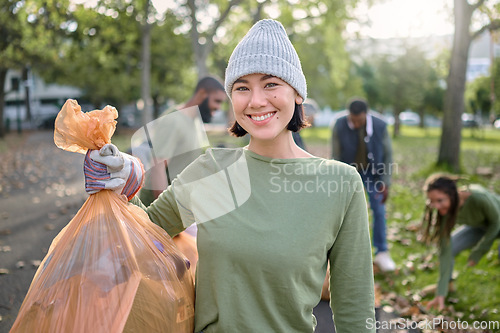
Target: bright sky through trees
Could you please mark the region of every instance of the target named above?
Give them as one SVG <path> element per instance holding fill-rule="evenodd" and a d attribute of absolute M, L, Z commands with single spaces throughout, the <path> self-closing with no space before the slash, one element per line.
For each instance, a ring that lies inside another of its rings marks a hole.
<path fill-rule="evenodd" d="M 358 21 L 349 23 L 346 30 L 350 34 L 358 32 L 361 37 L 383 38 L 400 37 L 398 38 L 413 37 L 423 37 L 433 35 L 444 35 L 453 33 L 452 9 L 453 5 L 453 0 L 380 0 L 369 9 L 365 1 L 361 1 L 359 7 L 355 10 L 354 16 Z M 152 0 L 153 4 L 159 13 L 163 13 L 165 10 L 175 8 L 177 5 L 174 0 Z M 85 3 L 90 6 L 95 5 L 96 0 L 72 0 L 76 3 Z"/>
<path fill-rule="evenodd" d="M 355 22 L 349 23 L 346 30 L 350 33 L 358 32 L 361 37 L 384 38 L 399 37 L 397 38 L 416 37 L 423 37 L 433 35 L 444 35 L 453 33 L 453 27 L 452 12 L 453 4 L 452 0 L 383 0 L 369 8 L 363 3 L 355 10 L 354 15 L 358 19 L 361 24 Z"/>

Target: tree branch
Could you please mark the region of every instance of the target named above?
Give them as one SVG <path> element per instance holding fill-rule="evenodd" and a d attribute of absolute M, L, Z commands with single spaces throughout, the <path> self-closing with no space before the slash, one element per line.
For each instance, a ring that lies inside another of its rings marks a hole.
<path fill-rule="evenodd" d="M 238 5 L 243 0 L 231 0 L 224 12 L 223 12 L 219 18 L 214 24 L 212 28 L 207 34 L 205 51 L 208 53 L 212 50 L 214 42 L 213 43 L 213 38 L 215 35 L 217 30 L 228 16 L 232 7 Z"/>
<path fill-rule="evenodd" d="M 213 37 L 215 34 L 217 30 L 227 17 L 229 14 L 232 7 L 237 5 L 243 1 L 241 0 L 231 0 L 226 9 L 219 18 L 214 24 L 213 28 L 211 30 L 210 37 Z"/>
<path fill-rule="evenodd" d="M 476 10 L 476 9 L 484 4 L 485 0 L 478 0 L 476 4 L 472 4 L 469 6 L 471 6 L 473 11 Z M 468 1 L 466 0 L 465 0 L 463 1 Z"/>
<path fill-rule="evenodd" d="M 488 24 L 480 28 L 480 29 L 473 33 L 471 37 L 472 39 L 473 40 L 478 37 L 487 30 L 493 31 L 496 30 L 500 29 L 500 19 L 495 19 Z"/>
<path fill-rule="evenodd" d="M 256 11 L 253 16 L 253 24 L 254 24 L 260 20 L 261 20 L 261 16 L 262 10 L 264 6 L 268 1 L 269 0 L 264 0 L 266 1 L 259 2 L 257 7 Z"/>
<path fill-rule="evenodd" d="M 198 22 L 196 18 L 196 7 L 195 0 L 187 0 L 187 4 L 190 10 L 191 24 L 190 34 L 191 36 L 191 42 L 193 46 L 195 53 L 198 48 L 199 42 L 199 34 L 197 30 Z"/>

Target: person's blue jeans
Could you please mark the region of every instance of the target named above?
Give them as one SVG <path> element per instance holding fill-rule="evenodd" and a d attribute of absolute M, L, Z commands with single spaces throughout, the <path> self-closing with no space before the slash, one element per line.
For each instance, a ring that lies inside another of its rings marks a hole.
<path fill-rule="evenodd" d="M 486 229 L 464 225 L 458 229 L 453 232 L 451 236 L 452 248 L 452 255 L 453 259 L 452 264 L 452 269 L 454 265 L 454 258 L 461 252 L 467 249 L 473 248 L 481 239 L 485 235 Z M 499 248 L 499 259 L 500 257 L 500 246 Z M 500 239 L 500 234 L 496 236 Z M 452 278 L 450 275 L 450 281 Z"/>
<path fill-rule="evenodd" d="M 375 181 L 372 179 L 362 175 L 363 182 L 369 199 L 369 203 L 373 214 L 373 245 L 377 251 L 375 253 L 383 252 L 388 250 L 387 244 L 386 233 L 386 216 L 385 203 L 382 203 L 383 195 L 380 191 L 379 182 Z"/>
<path fill-rule="evenodd" d="M 474 247 L 485 234 L 485 229 L 481 228 L 464 225 L 458 229 L 453 232 L 451 236 L 452 250 L 452 255 L 454 259 L 457 255 L 461 252 L 467 249 Z"/>
<path fill-rule="evenodd" d="M 485 234 L 485 230 L 481 228 L 473 227 L 465 225 L 454 231 L 451 235 L 452 253 L 452 264 L 451 274 L 452 274 L 454 265 L 454 258 L 461 252 L 467 249 L 474 247 Z M 448 278 L 452 281 L 452 276 Z"/>

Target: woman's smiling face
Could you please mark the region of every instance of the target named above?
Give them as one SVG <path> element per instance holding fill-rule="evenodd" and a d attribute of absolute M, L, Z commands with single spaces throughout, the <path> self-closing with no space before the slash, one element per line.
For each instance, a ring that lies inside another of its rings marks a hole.
<path fill-rule="evenodd" d="M 287 132 L 287 127 L 293 115 L 295 108 L 295 103 L 302 104 L 302 99 L 292 87 L 284 81 L 274 76 L 258 73 L 246 75 L 236 80 L 232 88 L 231 96 L 235 119 L 243 129 L 247 131 L 254 140 L 272 140 Z"/>
<path fill-rule="evenodd" d="M 450 197 L 444 192 L 440 190 L 435 189 L 427 192 L 427 194 L 428 202 L 431 208 L 436 209 L 439 213 L 441 216 L 447 215 L 450 209 L 451 203 Z"/>

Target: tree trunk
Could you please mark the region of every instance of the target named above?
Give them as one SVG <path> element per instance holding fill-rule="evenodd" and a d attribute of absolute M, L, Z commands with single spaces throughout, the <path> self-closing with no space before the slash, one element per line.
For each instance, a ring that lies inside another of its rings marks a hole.
<path fill-rule="evenodd" d="M 207 60 L 208 54 L 207 49 L 210 44 L 207 39 L 204 44 L 200 44 L 200 38 L 198 30 L 198 22 L 196 16 L 197 7 L 194 0 L 188 0 L 187 4 L 190 9 L 191 23 L 191 29 L 190 31 L 192 47 L 194 53 L 196 66 L 198 73 L 198 79 L 205 77 L 208 73 Z M 213 37 L 212 35 L 207 38 Z"/>
<path fill-rule="evenodd" d="M 154 119 L 157 119 L 159 117 L 160 113 L 160 108 L 161 106 L 159 100 L 159 96 L 157 93 L 152 96 L 153 111 L 153 115 Z"/>
<path fill-rule="evenodd" d="M 209 74 L 207 63 L 208 54 L 206 46 L 199 43 L 200 42 L 193 41 L 194 44 L 193 49 L 194 47 L 196 65 L 198 70 L 198 79 L 201 79 Z"/>
<path fill-rule="evenodd" d="M 254 14 L 253 15 L 253 24 L 257 23 L 258 21 L 262 19 L 262 12 L 263 8 L 267 1 L 267 0 L 266 1 L 258 2 L 257 8 Z"/>
<path fill-rule="evenodd" d="M 143 125 L 145 125 L 153 120 L 152 113 L 152 103 L 150 83 L 151 77 L 151 24 L 147 20 L 149 14 L 150 2 L 151 1 L 147 0 L 145 4 L 145 17 L 144 21 L 141 26 L 141 38 L 142 42 L 141 59 L 142 66 L 141 77 L 141 99 L 143 100 L 142 121 Z"/>
<path fill-rule="evenodd" d="M 423 129 L 424 127 L 425 129 L 425 112 L 423 107 L 420 107 L 417 111 L 420 117 L 420 120 L 419 127 Z"/>
<path fill-rule="evenodd" d="M 4 91 L 5 87 L 5 81 L 7 74 L 7 69 L 1 68 L 0 71 L 0 138 L 2 138 L 5 136 L 4 119 L 4 115 L 5 95 Z"/>
<path fill-rule="evenodd" d="M 393 138 L 397 138 L 400 134 L 400 121 L 399 116 L 401 112 L 402 112 L 400 107 L 395 107 L 394 110 L 394 125 Z"/>
<path fill-rule="evenodd" d="M 496 117 L 495 116 L 495 107 L 494 109 L 496 96 L 495 95 L 495 75 L 491 74 L 490 85 L 490 100 L 491 104 L 489 115 L 489 121 L 492 126 L 494 122 Z M 493 31 L 489 30 L 490 38 L 490 60 L 491 68 L 493 69 L 498 66 L 495 66 L 494 44 L 494 42 Z M 495 71 L 498 73 L 498 70 Z M 493 73 L 493 71 L 490 72 Z"/>
<path fill-rule="evenodd" d="M 28 120 L 31 124 L 32 116 L 31 112 L 30 91 L 29 75 L 29 71 L 28 67 L 24 67 L 22 73 L 22 80 L 24 81 L 25 85 L 25 100 L 26 116 L 26 120 Z"/>
<path fill-rule="evenodd" d="M 400 114 L 403 110 L 403 106 L 402 99 L 403 92 L 401 91 L 403 87 L 401 85 L 397 85 L 395 88 L 394 95 L 394 102 L 393 106 L 394 118 L 394 125 L 393 138 L 397 138 L 400 134 L 400 117 L 399 119 Z"/>
<path fill-rule="evenodd" d="M 198 80 L 210 74 L 209 73 L 207 62 L 208 56 L 213 49 L 214 45 L 213 37 L 215 36 L 218 28 L 225 20 L 228 16 L 231 10 L 231 8 L 239 4 L 243 0 L 231 0 L 228 4 L 225 10 L 224 10 L 208 32 L 204 33 L 204 37 L 200 38 L 200 35 L 198 31 L 198 21 L 196 17 L 197 8 L 196 5 L 195 0 L 187 0 L 187 5 L 190 10 L 191 24 L 190 34 L 193 51 L 195 55 L 195 60 L 198 72 Z M 203 38 L 203 43 L 201 40 Z"/>
<path fill-rule="evenodd" d="M 444 107 L 444 115 L 438 160 L 437 165 L 446 166 L 455 172 L 459 172 L 460 168 L 460 149 L 462 124 L 461 117 L 465 108 L 464 101 L 464 96 L 469 46 L 471 42 L 470 27 L 471 19 L 474 8 L 468 4 L 466 0 L 454 0 L 455 29 L 449 73 L 447 80 L 447 89 L 445 94 Z"/>

